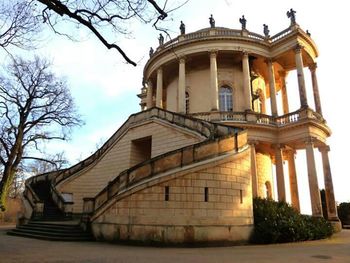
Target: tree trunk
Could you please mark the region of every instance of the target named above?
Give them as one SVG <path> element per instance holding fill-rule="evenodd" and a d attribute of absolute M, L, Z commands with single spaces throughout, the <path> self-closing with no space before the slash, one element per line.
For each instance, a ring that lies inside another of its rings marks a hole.
<path fill-rule="evenodd" d="M 0 185 L 0 209 L 1 211 L 5 211 L 6 209 L 6 201 L 8 196 L 8 192 L 11 185 L 13 181 L 15 173 L 15 169 L 11 168 L 5 169 L 7 168 L 5 168 L 2 179 L 1 178 Z"/>

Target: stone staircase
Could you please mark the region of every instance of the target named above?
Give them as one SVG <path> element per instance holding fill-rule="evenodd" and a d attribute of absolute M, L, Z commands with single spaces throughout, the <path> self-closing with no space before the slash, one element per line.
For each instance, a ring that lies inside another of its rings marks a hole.
<path fill-rule="evenodd" d="M 83 231 L 77 221 L 63 221 L 65 222 L 57 221 L 34 221 L 30 220 L 28 224 L 23 225 L 16 228 L 7 232 L 8 235 L 18 236 L 32 238 L 47 240 L 58 241 L 90 241 L 94 240 L 94 239 L 91 233 Z"/>
<path fill-rule="evenodd" d="M 18 226 L 14 229 L 7 232 L 8 235 L 10 235 L 54 241 L 90 241 L 94 240 L 91 232 L 85 231 L 79 225 L 80 222 L 76 220 L 72 220 L 71 216 L 69 217 L 62 212 L 52 198 L 50 191 L 50 181 L 46 180 L 34 183 L 31 186 L 37 197 L 44 203 L 43 212 L 39 215 L 33 213 L 32 217 L 27 224 Z"/>

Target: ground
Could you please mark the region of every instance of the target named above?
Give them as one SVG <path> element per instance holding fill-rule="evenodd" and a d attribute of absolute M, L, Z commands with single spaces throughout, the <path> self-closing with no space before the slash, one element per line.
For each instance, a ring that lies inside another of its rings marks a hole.
<path fill-rule="evenodd" d="M 223 247 L 199 248 L 162 248 L 130 246 L 113 244 L 98 242 L 57 242 L 38 240 L 12 236 L 8 236 L 4 233 L 10 226 L 0 226 L 0 262 L 5 263 L 14 262 L 18 263 L 23 262 L 53 262 L 57 263 L 78 262 L 84 263 L 125 262 L 131 263 L 136 262 L 168 263 L 177 262 L 188 262 L 195 263 L 218 262 L 222 263 L 229 262 L 286 262 L 290 263 L 295 262 L 301 263 L 306 262 L 350 262 L 350 230 L 345 230 L 335 235 L 330 239 L 315 241 L 274 245 L 245 246 Z"/>

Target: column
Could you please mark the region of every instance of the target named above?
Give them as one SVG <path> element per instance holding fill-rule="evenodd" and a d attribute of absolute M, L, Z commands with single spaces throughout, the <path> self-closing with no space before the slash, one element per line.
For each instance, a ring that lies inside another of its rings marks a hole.
<path fill-rule="evenodd" d="M 277 116 L 278 115 L 276 97 L 275 78 L 273 63 L 271 59 L 267 59 L 268 71 L 269 85 L 270 91 L 270 95 L 271 111 L 273 116 Z"/>
<path fill-rule="evenodd" d="M 286 77 L 287 73 L 284 71 L 279 71 L 279 75 L 281 79 L 281 81 L 282 87 L 281 85 L 282 100 L 283 112 L 284 114 L 288 114 L 289 112 L 289 106 L 287 90 L 286 85 Z"/>
<path fill-rule="evenodd" d="M 148 81 L 147 84 L 147 109 L 149 109 L 153 107 L 153 85 L 151 81 Z"/>
<path fill-rule="evenodd" d="M 299 196 L 298 191 L 298 187 L 296 171 L 295 162 L 295 152 L 294 150 L 290 150 L 287 152 L 288 164 L 289 179 L 290 185 L 291 201 L 292 205 L 296 210 L 300 212 Z"/>
<path fill-rule="evenodd" d="M 323 216 L 322 211 L 322 207 L 320 193 L 318 185 L 317 175 L 315 163 L 314 153 L 314 149 L 313 138 L 308 138 L 305 143 L 306 147 L 307 166 L 308 172 L 309 187 L 312 210 L 312 215 L 316 217 L 321 217 Z"/>
<path fill-rule="evenodd" d="M 156 99 L 156 107 L 161 108 L 163 108 L 163 72 L 162 68 L 159 68 L 157 71 L 157 82 Z"/>
<path fill-rule="evenodd" d="M 275 157 L 276 169 L 277 187 L 278 197 L 278 201 L 286 201 L 285 186 L 284 174 L 283 165 L 283 160 L 282 149 L 283 147 L 279 144 L 278 144 L 273 145 L 273 146 L 275 150 Z"/>
<path fill-rule="evenodd" d="M 320 147 L 319 150 L 321 152 L 323 165 L 324 180 L 327 208 L 327 212 L 328 220 L 333 221 L 339 221 L 339 219 L 337 213 L 337 209 L 334 195 L 334 191 L 333 187 L 332 178 L 328 153 L 330 149 L 329 146 L 324 146 Z"/>
<path fill-rule="evenodd" d="M 217 68 L 217 51 L 211 51 L 210 54 L 210 85 L 211 105 L 211 110 L 213 111 L 217 111 L 219 108 L 218 95 L 219 97 L 218 91 L 218 87 Z"/>
<path fill-rule="evenodd" d="M 307 107 L 308 105 L 306 92 L 304 75 L 303 68 L 302 49 L 303 48 L 302 46 L 298 44 L 295 48 L 295 60 L 297 72 L 298 84 L 299 90 L 300 102 L 301 108 Z"/>
<path fill-rule="evenodd" d="M 250 72 L 249 61 L 249 57 L 248 53 L 244 52 L 243 53 L 242 61 L 243 79 L 243 87 L 245 99 L 245 108 L 248 110 L 252 110 L 252 102 L 251 87 Z"/>
<path fill-rule="evenodd" d="M 181 113 L 186 113 L 186 86 L 185 67 L 185 58 L 183 57 L 182 56 L 179 60 L 179 70 L 178 89 L 178 112 Z"/>
<path fill-rule="evenodd" d="M 258 197 L 258 178 L 257 173 L 256 154 L 256 148 L 257 142 L 255 141 L 249 141 L 248 144 L 249 142 L 251 153 L 251 167 L 252 183 L 252 187 L 253 197 Z"/>
<path fill-rule="evenodd" d="M 322 111 L 320 97 L 319 92 L 317 79 L 316 72 L 317 64 L 315 63 L 309 66 L 309 68 L 311 73 L 312 85 L 313 90 L 314 100 L 316 111 L 318 113 L 321 115 L 322 115 Z"/>

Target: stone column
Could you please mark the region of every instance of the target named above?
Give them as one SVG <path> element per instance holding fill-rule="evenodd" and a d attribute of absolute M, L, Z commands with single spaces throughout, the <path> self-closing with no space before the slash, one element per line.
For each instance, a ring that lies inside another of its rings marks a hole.
<path fill-rule="evenodd" d="M 327 208 L 327 212 L 328 220 L 331 221 L 339 221 L 335 199 L 331 172 L 330 164 L 329 160 L 328 153 L 330 149 L 329 146 L 323 146 L 319 148 L 320 153 L 321 151 L 323 166 L 324 180 Z"/>
<path fill-rule="evenodd" d="M 151 81 L 148 81 L 147 84 L 147 109 L 149 109 L 153 107 L 153 85 Z"/>
<path fill-rule="evenodd" d="M 186 113 L 186 86 L 185 67 L 185 58 L 183 57 L 182 56 L 179 60 L 179 70 L 178 89 L 178 112 L 181 113 Z"/>
<path fill-rule="evenodd" d="M 287 153 L 288 163 L 289 179 L 290 185 L 291 201 L 292 205 L 296 210 L 300 212 L 299 196 L 298 191 L 298 187 L 296 171 L 295 162 L 295 151 L 293 150 L 289 150 Z"/>
<path fill-rule="evenodd" d="M 276 173 L 277 183 L 278 201 L 286 201 L 285 186 L 284 174 L 283 165 L 283 161 L 282 148 L 284 147 L 279 144 L 274 144 L 276 145 L 273 145 L 275 152 Z"/>
<path fill-rule="evenodd" d="M 318 185 L 318 182 L 316 168 L 315 164 L 314 151 L 313 146 L 314 148 L 313 138 L 308 138 L 305 143 L 306 147 L 307 166 L 308 172 L 309 187 L 312 210 L 312 215 L 316 217 L 323 217 L 322 208 L 320 193 Z"/>
<path fill-rule="evenodd" d="M 314 101 L 317 114 L 318 112 L 321 116 L 322 115 L 322 111 L 320 97 L 319 92 L 317 79 L 316 72 L 317 64 L 315 63 L 309 66 L 309 68 L 311 73 L 312 85 L 313 89 Z"/>
<path fill-rule="evenodd" d="M 302 51 L 303 47 L 302 46 L 298 44 L 295 48 L 295 60 L 297 72 L 298 83 L 300 100 L 301 108 L 307 107 L 308 105 L 306 92 L 305 81 L 304 77 L 303 66 Z"/>
<path fill-rule="evenodd" d="M 275 80 L 275 76 L 274 72 L 273 63 L 271 59 L 267 59 L 268 73 L 269 82 L 270 94 L 271 112 L 273 116 L 278 116 L 277 105 L 276 95 Z"/>
<path fill-rule="evenodd" d="M 218 87 L 217 68 L 217 51 L 211 51 L 210 54 L 210 86 L 211 106 L 211 110 L 213 111 L 217 111 L 219 108 L 218 95 L 219 97 L 218 91 Z"/>
<path fill-rule="evenodd" d="M 163 108 L 163 72 L 162 68 L 159 68 L 157 71 L 157 82 L 156 99 L 156 107 L 161 108 Z"/>
<path fill-rule="evenodd" d="M 252 110 L 252 104 L 251 85 L 250 72 L 249 61 L 249 57 L 248 53 L 244 52 L 243 53 L 242 60 L 243 80 L 243 87 L 245 99 L 245 106 L 246 110 Z"/>
<path fill-rule="evenodd" d="M 253 197 L 258 197 L 258 178 L 257 173 L 256 154 L 256 148 L 257 142 L 255 141 L 248 141 L 249 145 L 250 145 L 251 155 L 251 167 L 252 183 L 252 187 Z"/>
<path fill-rule="evenodd" d="M 281 85 L 282 100 L 283 112 L 284 114 L 288 114 L 289 112 L 289 106 L 287 90 L 286 83 L 286 77 L 287 73 L 284 71 L 279 71 L 279 75 L 281 79 L 281 81 L 282 87 Z"/>

